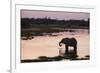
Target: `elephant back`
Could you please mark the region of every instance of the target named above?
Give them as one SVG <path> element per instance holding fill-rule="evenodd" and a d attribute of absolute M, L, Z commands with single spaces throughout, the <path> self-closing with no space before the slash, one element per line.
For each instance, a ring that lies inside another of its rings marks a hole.
<path fill-rule="evenodd" d="M 65 38 L 64 40 L 64 44 L 71 46 L 77 45 L 77 40 L 74 38 Z"/>

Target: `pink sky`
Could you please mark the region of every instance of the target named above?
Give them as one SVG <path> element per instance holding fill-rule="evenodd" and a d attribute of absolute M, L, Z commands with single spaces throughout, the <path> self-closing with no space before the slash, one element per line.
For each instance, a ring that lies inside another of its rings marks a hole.
<path fill-rule="evenodd" d="M 56 11 L 41 11 L 37 10 L 39 11 L 33 10 L 21 10 L 21 17 L 24 18 L 42 18 L 49 17 L 53 19 L 59 19 L 63 20 L 64 19 L 69 19 L 67 20 L 71 19 L 75 19 L 78 20 L 82 19 L 87 20 L 89 17 L 89 13 L 83 12 L 64 12 L 58 11 L 60 12 Z"/>

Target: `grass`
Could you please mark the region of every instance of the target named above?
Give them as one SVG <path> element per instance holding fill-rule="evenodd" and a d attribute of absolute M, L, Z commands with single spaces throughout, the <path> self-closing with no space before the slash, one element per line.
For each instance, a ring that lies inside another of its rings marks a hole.
<path fill-rule="evenodd" d="M 83 58 L 78 58 L 78 56 L 74 54 L 69 54 L 65 55 L 63 57 L 61 56 L 48 57 L 46 56 L 40 56 L 36 59 L 29 59 L 21 60 L 21 63 L 26 63 L 39 62 L 51 62 L 55 61 L 68 60 L 72 61 L 73 60 L 89 60 L 90 59 L 89 55 L 87 55 Z"/>
<path fill-rule="evenodd" d="M 22 29 L 21 31 L 21 35 L 22 37 L 33 36 L 44 36 L 44 32 L 45 34 L 46 35 L 53 36 L 52 33 L 66 32 L 69 32 L 67 31 L 71 32 L 75 32 L 75 30 L 70 29 L 68 29 L 64 28 L 66 29 L 58 28 L 44 28 L 38 29 L 40 28 L 32 28 L 28 29 Z"/>

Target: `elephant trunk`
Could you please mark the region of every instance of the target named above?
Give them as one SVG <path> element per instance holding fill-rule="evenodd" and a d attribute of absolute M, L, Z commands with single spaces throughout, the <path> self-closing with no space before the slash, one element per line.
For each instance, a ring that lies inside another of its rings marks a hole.
<path fill-rule="evenodd" d="M 65 39 L 62 39 L 59 43 L 60 48 L 62 45 L 63 44 L 65 43 Z"/>
<path fill-rule="evenodd" d="M 59 45 L 61 48 L 62 44 L 61 46 L 62 42 L 59 42 Z"/>

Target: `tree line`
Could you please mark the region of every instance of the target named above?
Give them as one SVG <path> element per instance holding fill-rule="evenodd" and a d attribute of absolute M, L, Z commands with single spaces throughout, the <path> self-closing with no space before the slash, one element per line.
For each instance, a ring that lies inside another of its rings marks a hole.
<path fill-rule="evenodd" d="M 21 26 L 22 30 L 24 28 L 28 28 L 41 27 L 39 26 L 44 27 L 42 26 L 46 27 L 50 26 L 48 27 L 63 27 L 66 28 L 64 27 L 69 28 L 89 28 L 90 19 L 89 21 L 89 19 L 87 20 L 72 20 L 74 19 L 68 20 L 61 20 L 57 19 L 45 18 L 21 18 Z"/>

